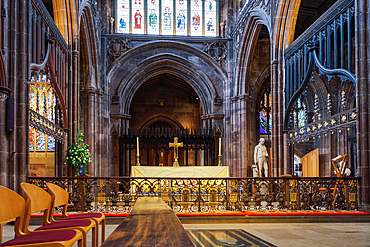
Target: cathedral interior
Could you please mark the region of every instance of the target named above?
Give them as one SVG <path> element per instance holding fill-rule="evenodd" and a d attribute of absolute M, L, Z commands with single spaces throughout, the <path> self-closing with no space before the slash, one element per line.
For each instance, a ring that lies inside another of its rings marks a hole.
<path fill-rule="evenodd" d="M 263 137 L 268 155 L 268 177 L 292 176 L 315 177 L 333 177 L 336 173 L 332 159 L 344 156 L 350 177 L 359 178 L 359 208 L 370 209 L 370 30 L 370 0 L 127 0 L 0 0 L 0 184 L 19 192 L 21 183 L 33 177 L 70 177 L 75 175 L 75 170 L 67 161 L 69 147 L 80 140 L 87 144 L 89 155 L 85 173 L 92 177 L 131 176 L 131 167 L 140 162 L 142 166 L 171 166 L 175 156 L 180 166 L 228 166 L 230 177 L 253 177 L 255 147 Z M 169 144 L 177 136 L 185 144 L 176 151 Z"/>

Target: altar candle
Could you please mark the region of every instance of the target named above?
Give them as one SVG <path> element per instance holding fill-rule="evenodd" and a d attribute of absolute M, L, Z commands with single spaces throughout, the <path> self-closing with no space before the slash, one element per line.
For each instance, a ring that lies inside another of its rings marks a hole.
<path fill-rule="evenodd" d="M 137 137 L 137 155 L 139 155 L 139 137 Z"/>
<path fill-rule="evenodd" d="M 219 155 L 221 155 L 221 136 L 219 139 Z"/>

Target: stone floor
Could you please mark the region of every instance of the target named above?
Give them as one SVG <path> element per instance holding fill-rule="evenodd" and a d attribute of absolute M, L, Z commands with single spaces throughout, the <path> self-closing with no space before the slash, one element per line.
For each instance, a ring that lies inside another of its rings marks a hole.
<path fill-rule="evenodd" d="M 267 242 L 271 245 L 288 247 L 291 246 L 347 246 L 370 246 L 370 223 L 276 223 L 272 224 L 262 223 L 248 224 L 184 224 L 185 230 L 233 230 L 240 229 Z M 13 238 L 14 234 L 13 229 L 13 225 L 5 225 L 3 229 L 3 242 Z M 106 238 L 118 226 L 116 225 L 106 225 Z M 88 236 L 88 246 L 91 246 L 91 232 Z M 210 243 L 204 243 L 203 246 L 216 246 Z M 31 230 L 36 228 L 38 226 L 30 226 Z"/>

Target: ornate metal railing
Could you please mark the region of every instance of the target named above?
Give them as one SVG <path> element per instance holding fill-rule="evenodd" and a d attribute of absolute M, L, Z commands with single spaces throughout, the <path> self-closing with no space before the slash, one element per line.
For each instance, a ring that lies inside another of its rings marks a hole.
<path fill-rule="evenodd" d="M 253 210 L 297 210 L 301 209 L 308 210 L 358 210 L 358 187 L 360 178 L 298 178 L 294 177 L 282 178 L 180 178 L 106 177 L 30 177 L 28 181 L 46 189 L 46 182 L 52 182 L 66 189 L 70 195 L 70 211 L 131 211 L 138 197 L 161 197 L 174 211 L 181 212 L 238 211 Z"/>

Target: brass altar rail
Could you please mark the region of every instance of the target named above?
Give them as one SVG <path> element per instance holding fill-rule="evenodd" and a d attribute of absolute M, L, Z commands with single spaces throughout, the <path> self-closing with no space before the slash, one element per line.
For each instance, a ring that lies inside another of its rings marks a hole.
<path fill-rule="evenodd" d="M 93 211 L 131 211 L 138 197 L 161 197 L 174 211 L 183 212 L 198 212 L 221 211 L 229 210 L 234 211 L 272 209 L 291 210 L 309 210 L 313 209 L 322 210 L 357 210 L 359 197 L 358 186 L 361 178 L 320 178 L 316 177 L 304 178 L 293 177 L 275 178 L 254 178 L 250 177 L 242 178 L 182 178 L 114 177 L 29 177 L 28 181 L 46 189 L 45 182 L 52 182 L 64 188 L 69 192 L 71 205 L 69 210 L 78 211 L 82 210 Z"/>

